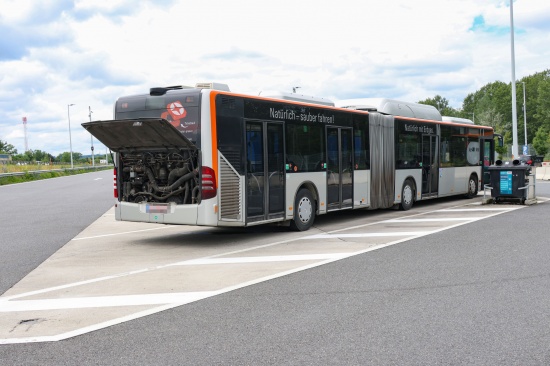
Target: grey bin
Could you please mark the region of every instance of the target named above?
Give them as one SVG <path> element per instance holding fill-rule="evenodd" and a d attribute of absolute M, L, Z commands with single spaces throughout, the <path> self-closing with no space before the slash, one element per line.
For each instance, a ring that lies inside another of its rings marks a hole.
<path fill-rule="evenodd" d="M 488 169 L 490 174 L 491 196 L 494 200 L 494 202 L 507 201 L 519 201 L 522 205 L 527 198 L 528 190 L 529 176 L 531 172 L 531 166 L 527 165 L 521 165 L 518 159 L 511 162 L 502 163 L 502 161 L 497 160 L 495 165 L 489 166 Z"/>

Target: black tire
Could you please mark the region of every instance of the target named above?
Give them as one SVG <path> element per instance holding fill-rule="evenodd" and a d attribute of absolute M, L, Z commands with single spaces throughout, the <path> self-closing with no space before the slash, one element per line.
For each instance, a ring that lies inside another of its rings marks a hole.
<path fill-rule="evenodd" d="M 414 186 L 411 180 L 407 179 L 404 183 L 403 185 L 401 197 L 400 209 L 404 211 L 410 210 L 412 208 L 414 201 L 415 194 L 414 190 Z"/>
<path fill-rule="evenodd" d="M 316 211 L 315 202 L 311 193 L 308 189 L 300 189 L 296 196 L 294 208 L 294 217 L 292 222 L 291 220 L 291 229 L 298 231 L 306 231 L 313 225 L 315 217 Z"/>
<path fill-rule="evenodd" d="M 476 196 L 477 196 L 478 190 L 478 181 L 476 176 L 472 174 L 469 179 L 468 184 L 468 191 L 466 195 L 466 198 L 472 198 Z"/>

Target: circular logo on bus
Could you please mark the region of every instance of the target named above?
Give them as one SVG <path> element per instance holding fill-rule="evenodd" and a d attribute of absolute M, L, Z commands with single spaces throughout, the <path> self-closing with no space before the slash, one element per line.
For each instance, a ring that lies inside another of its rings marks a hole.
<path fill-rule="evenodd" d="M 182 105 L 181 103 L 176 101 L 176 102 L 171 103 L 169 107 L 171 112 L 174 116 L 185 117 L 186 113 L 186 111 Z"/>
<path fill-rule="evenodd" d="M 480 149 L 479 142 L 475 141 L 471 141 L 468 143 L 467 152 L 467 160 L 470 165 L 478 165 L 480 158 Z"/>

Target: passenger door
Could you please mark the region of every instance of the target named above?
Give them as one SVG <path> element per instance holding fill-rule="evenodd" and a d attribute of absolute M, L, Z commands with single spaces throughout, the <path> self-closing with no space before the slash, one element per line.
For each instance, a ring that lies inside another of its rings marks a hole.
<path fill-rule="evenodd" d="M 284 144 L 283 123 L 260 122 L 247 122 L 246 127 L 247 166 L 246 171 L 246 199 L 247 221 L 262 221 L 279 217 L 283 217 L 285 204 L 285 183 Z"/>
<path fill-rule="evenodd" d="M 353 138 L 352 128 L 336 127 L 327 127 L 326 135 L 327 139 L 327 210 L 333 210 L 352 207 L 353 199 L 353 163 L 352 136 Z"/>
<path fill-rule="evenodd" d="M 439 149 L 439 138 L 435 135 L 423 135 L 422 138 L 422 197 L 437 196 L 438 192 L 439 172 L 439 157 L 438 153 Z"/>

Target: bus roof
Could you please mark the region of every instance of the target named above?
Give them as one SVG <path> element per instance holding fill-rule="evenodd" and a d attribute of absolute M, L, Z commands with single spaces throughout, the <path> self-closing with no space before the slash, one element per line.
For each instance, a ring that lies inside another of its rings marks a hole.
<path fill-rule="evenodd" d="M 282 92 L 278 91 L 261 91 L 258 95 L 263 97 L 270 98 L 285 100 L 300 102 L 315 104 L 329 106 L 335 106 L 334 102 L 328 99 L 321 97 L 310 96 L 302 94 Z"/>
<path fill-rule="evenodd" d="M 399 116 L 441 121 L 442 121 L 442 116 L 436 108 L 430 105 L 419 104 L 383 98 L 359 98 L 355 99 L 339 100 L 335 102 L 335 106 L 343 108 L 372 111 L 377 111 L 381 113 Z"/>
<path fill-rule="evenodd" d="M 474 122 L 472 120 L 463 118 L 448 116 L 443 116 L 442 119 L 442 121 L 447 122 L 459 123 L 464 124 L 474 124 Z"/>

